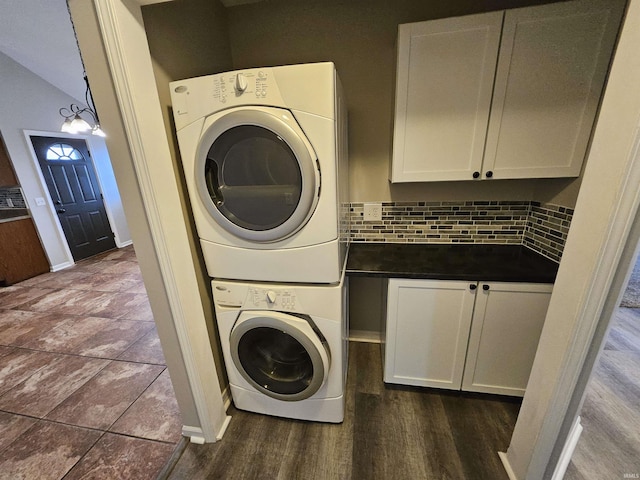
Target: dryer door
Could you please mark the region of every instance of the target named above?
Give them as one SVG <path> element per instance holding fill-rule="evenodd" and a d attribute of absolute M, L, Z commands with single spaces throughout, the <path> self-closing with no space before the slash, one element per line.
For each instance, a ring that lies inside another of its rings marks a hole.
<path fill-rule="evenodd" d="M 315 154 L 301 129 L 289 111 L 277 108 L 257 107 L 243 107 L 224 112 L 208 120 L 198 148 L 196 162 L 196 182 L 200 197 L 214 220 L 227 231 L 244 240 L 263 242 L 277 241 L 294 233 L 308 221 L 316 206 L 320 187 L 318 165 Z"/>
<path fill-rule="evenodd" d="M 291 315 L 278 312 L 261 311 L 241 312 L 230 334 L 230 349 L 234 364 L 244 378 L 259 391 L 270 397 L 287 401 L 296 401 L 308 398 L 318 391 L 325 382 L 329 372 L 330 360 L 328 348 L 307 320 Z"/>

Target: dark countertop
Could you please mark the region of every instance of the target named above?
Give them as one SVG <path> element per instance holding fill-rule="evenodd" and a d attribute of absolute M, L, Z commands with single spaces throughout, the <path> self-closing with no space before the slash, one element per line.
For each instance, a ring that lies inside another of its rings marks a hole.
<path fill-rule="evenodd" d="M 0 209 L 0 223 L 4 222 L 17 220 L 25 218 L 29 218 L 29 213 L 28 209 L 24 208 L 10 208 L 6 209 Z"/>
<path fill-rule="evenodd" d="M 350 243 L 346 274 L 350 276 L 363 276 L 449 280 L 522 282 L 539 283 L 553 283 L 557 274 L 558 264 L 524 246 L 516 245 L 472 244 L 410 244 L 388 243 Z"/>

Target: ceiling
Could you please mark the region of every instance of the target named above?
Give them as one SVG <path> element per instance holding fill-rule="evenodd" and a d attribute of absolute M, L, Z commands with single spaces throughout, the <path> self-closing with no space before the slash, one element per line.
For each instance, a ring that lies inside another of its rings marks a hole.
<path fill-rule="evenodd" d="M 0 51 L 48 82 L 74 98 L 80 103 L 86 103 L 85 94 L 84 69 L 77 45 L 67 6 L 66 0 L 0 0 Z M 220 0 L 226 7 L 257 2 L 261 0 Z M 141 3 L 155 3 L 168 0 L 137 0 Z"/>
<path fill-rule="evenodd" d="M 67 7 L 66 0 L 1 0 L 0 5 L 0 51 L 80 102 L 85 103 L 85 85 L 83 77 L 84 71 Z"/>

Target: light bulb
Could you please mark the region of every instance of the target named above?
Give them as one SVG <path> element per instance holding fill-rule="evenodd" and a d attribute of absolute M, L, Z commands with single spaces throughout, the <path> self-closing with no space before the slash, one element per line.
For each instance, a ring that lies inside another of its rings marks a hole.
<path fill-rule="evenodd" d="M 71 121 L 71 126 L 74 130 L 74 133 L 85 132 L 91 130 L 91 126 L 77 114 L 76 114 L 72 122 Z"/>
<path fill-rule="evenodd" d="M 77 133 L 72 125 L 72 121 L 68 118 L 67 117 L 60 128 L 61 132 L 70 133 Z"/>
<path fill-rule="evenodd" d="M 104 131 L 101 128 L 99 124 L 96 124 L 93 128 L 91 133 L 94 135 L 102 137 L 106 137 L 106 135 Z"/>

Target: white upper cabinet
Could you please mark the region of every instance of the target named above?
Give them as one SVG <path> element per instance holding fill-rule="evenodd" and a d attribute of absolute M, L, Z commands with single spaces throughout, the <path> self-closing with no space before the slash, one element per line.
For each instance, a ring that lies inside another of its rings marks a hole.
<path fill-rule="evenodd" d="M 493 178 L 524 178 L 571 177 L 579 175 L 586 151 L 619 24 L 621 12 L 612 10 L 620 2 L 568 2 L 506 11 L 483 166 L 484 172 L 493 171 Z"/>
<path fill-rule="evenodd" d="M 489 115 L 503 16 L 502 12 L 491 13 L 402 25 L 399 30 L 395 125 L 393 155 L 392 181 L 416 181 L 465 180 L 471 178 L 472 172 L 480 170 Z"/>
<path fill-rule="evenodd" d="M 399 30 L 395 120 L 391 182 L 451 181 L 493 178 L 497 179 L 563 177 L 579 176 L 623 10 L 623 2 L 602 0 L 579 0 L 468 16 L 401 25 Z"/>

